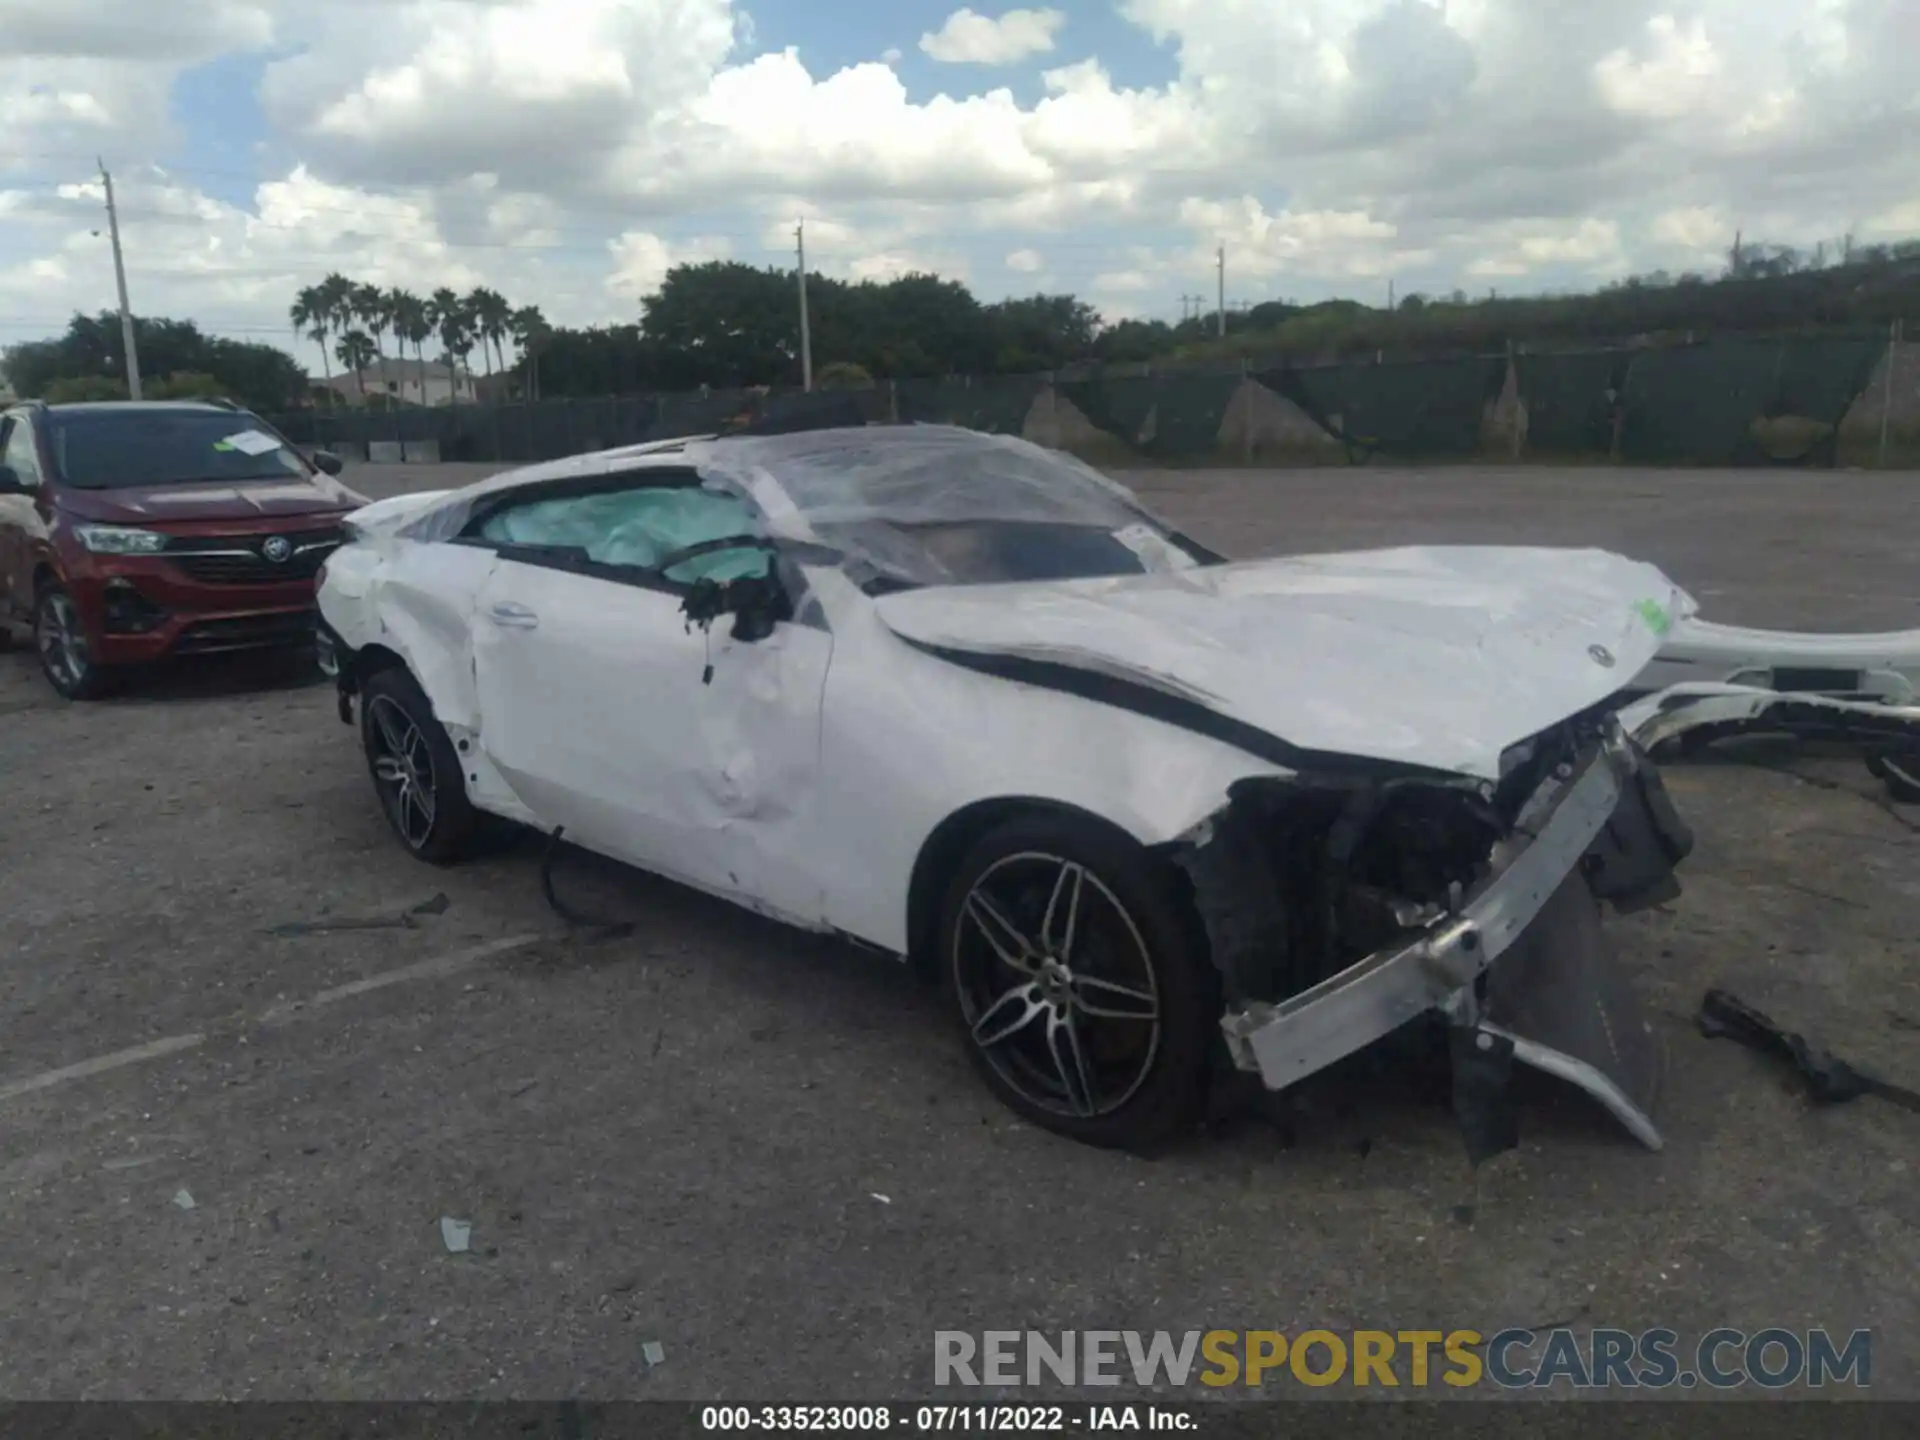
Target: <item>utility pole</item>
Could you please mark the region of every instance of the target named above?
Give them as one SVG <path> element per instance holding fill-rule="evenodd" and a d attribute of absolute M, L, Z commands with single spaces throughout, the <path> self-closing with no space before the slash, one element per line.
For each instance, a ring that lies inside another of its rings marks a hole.
<path fill-rule="evenodd" d="M 1396 308 L 1395 283 L 1393 279 L 1390 279 L 1388 285 L 1387 310 L 1392 313 Z"/>
<path fill-rule="evenodd" d="M 800 340 L 804 390 L 810 392 L 813 384 L 804 245 L 804 220 L 796 225 L 796 235 Z"/>
<path fill-rule="evenodd" d="M 137 350 L 135 326 L 129 302 L 118 222 L 111 178 L 102 158 L 99 163 L 103 183 L 117 287 L 119 310 L 125 352 L 127 381 L 130 401 L 142 400 L 142 389 Z"/>
<path fill-rule="evenodd" d="M 1221 339 L 1225 339 L 1227 331 L 1224 292 L 1225 254 L 1224 243 L 1218 247 L 1217 258 L 1218 334 Z"/>

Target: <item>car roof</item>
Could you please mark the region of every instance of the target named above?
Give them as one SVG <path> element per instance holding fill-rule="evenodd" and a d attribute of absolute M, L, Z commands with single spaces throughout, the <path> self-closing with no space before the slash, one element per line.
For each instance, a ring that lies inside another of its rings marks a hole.
<path fill-rule="evenodd" d="M 225 414 L 242 413 L 242 407 L 233 404 L 208 401 L 91 401 L 58 403 L 29 407 L 64 417 L 109 414 L 113 415 L 193 412 L 211 414 Z"/>
<path fill-rule="evenodd" d="M 914 449 L 952 446 L 970 439 L 987 451 L 1007 439 L 951 426 L 913 423 L 841 427 L 785 433 L 728 435 L 700 434 L 646 442 L 526 465 L 475 481 L 453 493 L 470 497 L 526 485 L 591 477 L 638 469 L 699 467 L 725 473 L 799 457 L 817 459 L 824 455 L 856 450 L 868 454 L 889 449 L 910 454 Z"/>

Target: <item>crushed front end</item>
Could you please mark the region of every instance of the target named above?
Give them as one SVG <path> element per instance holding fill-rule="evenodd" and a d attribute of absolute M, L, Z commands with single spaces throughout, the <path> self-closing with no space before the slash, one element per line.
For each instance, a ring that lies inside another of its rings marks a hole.
<path fill-rule="evenodd" d="M 1650 1148 L 1662 1144 L 1652 1116 L 1663 1070 L 1661 1049 L 1599 926 L 1601 901 L 1627 913 L 1677 896 L 1674 870 L 1694 843 L 1647 755 L 1602 706 L 1512 749 L 1499 784 L 1452 777 L 1358 773 L 1246 781 L 1172 856 L 1188 876 L 1228 998 L 1223 1024 L 1233 1062 L 1277 1091 L 1296 1084 L 1427 1015 L 1448 1026 L 1455 1108 L 1476 1163 L 1517 1143 L 1507 1083 L 1516 1061 L 1586 1089 Z"/>

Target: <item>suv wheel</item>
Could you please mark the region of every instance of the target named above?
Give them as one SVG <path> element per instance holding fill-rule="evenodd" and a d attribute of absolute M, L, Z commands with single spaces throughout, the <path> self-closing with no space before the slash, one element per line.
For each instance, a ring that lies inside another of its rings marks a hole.
<path fill-rule="evenodd" d="M 35 643 L 42 671 L 58 693 L 71 700 L 93 700 L 109 693 L 116 678 L 114 672 L 94 661 L 82 618 L 70 594 L 55 581 L 43 586 L 36 598 L 33 621 Z"/>

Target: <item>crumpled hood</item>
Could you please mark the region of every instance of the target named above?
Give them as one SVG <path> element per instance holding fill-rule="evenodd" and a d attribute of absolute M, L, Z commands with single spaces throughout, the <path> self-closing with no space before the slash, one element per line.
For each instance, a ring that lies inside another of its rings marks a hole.
<path fill-rule="evenodd" d="M 1414 547 L 1250 562 L 1146 575 L 1050 583 L 930 588 L 884 596 L 874 603 L 884 624 L 905 639 L 938 649 L 1048 663 L 1113 676 L 1199 704 L 1303 750 L 1385 760 L 1497 780 L 1502 751 L 1627 686 L 1653 658 L 1669 625 L 1694 613 L 1695 603 L 1657 568 L 1603 551 L 1512 547 Z"/>

